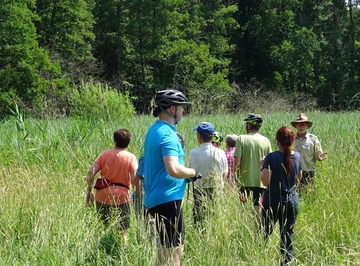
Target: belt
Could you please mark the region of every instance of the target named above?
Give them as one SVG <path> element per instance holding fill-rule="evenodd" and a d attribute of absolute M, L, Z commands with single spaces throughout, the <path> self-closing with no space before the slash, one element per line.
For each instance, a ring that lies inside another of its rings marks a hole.
<path fill-rule="evenodd" d="M 112 186 L 119 186 L 124 187 L 128 189 L 129 189 L 129 187 L 123 184 L 119 183 L 113 183 L 113 182 L 109 185 Z"/>

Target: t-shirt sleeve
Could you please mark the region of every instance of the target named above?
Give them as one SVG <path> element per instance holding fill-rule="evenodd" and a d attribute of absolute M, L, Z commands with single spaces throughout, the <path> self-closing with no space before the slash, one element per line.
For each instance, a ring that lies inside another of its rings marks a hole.
<path fill-rule="evenodd" d="M 299 171 L 302 170 L 302 159 L 300 153 L 297 152 L 297 158 L 296 156 L 297 160 L 297 161 L 299 165 Z"/>
<path fill-rule="evenodd" d="M 314 142 L 315 154 L 315 158 L 318 158 L 323 152 L 319 139 L 316 137 L 314 137 Z"/>
<path fill-rule="evenodd" d="M 95 161 L 95 162 L 100 166 L 100 168 L 103 163 L 105 158 L 104 153 L 103 151 L 97 158 Z"/>
<path fill-rule="evenodd" d="M 163 158 L 165 156 L 177 156 L 178 158 L 178 145 L 176 144 L 179 144 L 178 138 L 175 133 L 175 131 L 172 135 L 170 132 L 165 134 L 162 137 L 160 144 L 162 154 Z"/>
<path fill-rule="evenodd" d="M 136 174 L 137 174 L 142 177 L 144 178 L 144 152 L 140 157 L 138 164 L 138 166 Z"/>
<path fill-rule="evenodd" d="M 271 154 L 267 154 L 266 156 L 262 167 L 261 170 L 266 169 L 264 168 L 271 170 L 272 155 Z"/>

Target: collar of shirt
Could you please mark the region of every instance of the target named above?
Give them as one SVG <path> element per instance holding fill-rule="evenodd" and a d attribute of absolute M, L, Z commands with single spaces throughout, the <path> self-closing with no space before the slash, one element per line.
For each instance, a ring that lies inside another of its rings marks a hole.
<path fill-rule="evenodd" d="M 305 137 L 300 138 L 296 133 L 295 139 L 296 138 L 301 140 L 305 138 L 305 139 L 308 138 L 309 134 L 307 131 L 305 135 L 303 136 Z"/>
<path fill-rule="evenodd" d="M 168 125 L 175 131 L 176 131 L 176 129 L 175 125 L 173 125 L 165 121 L 162 120 L 158 120 L 154 123 L 160 123 Z"/>
<path fill-rule="evenodd" d="M 210 142 L 205 142 L 199 145 L 200 146 L 210 146 L 211 145 L 212 147 L 212 143 Z"/>

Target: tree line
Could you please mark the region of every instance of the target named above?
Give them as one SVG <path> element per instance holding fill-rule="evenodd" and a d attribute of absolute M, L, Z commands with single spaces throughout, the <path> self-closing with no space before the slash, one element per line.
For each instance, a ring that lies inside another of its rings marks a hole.
<path fill-rule="evenodd" d="M 244 0 L 240 1 L 224 0 L 51 0 L 3 0 L 0 9 L 0 113 L 6 115 L 7 107 L 15 103 L 20 104 L 35 114 L 51 109 L 68 113 L 71 106 L 71 95 L 80 90 L 83 83 L 100 83 L 128 96 L 138 113 L 148 113 L 151 109 L 153 95 L 159 89 L 174 88 L 184 92 L 200 111 L 235 110 L 246 93 L 257 96 L 271 92 L 288 99 L 294 105 L 300 105 L 299 100 L 314 102 L 314 107 L 335 110 L 350 108 L 359 108 L 360 42 L 360 1 L 348 0 Z"/>

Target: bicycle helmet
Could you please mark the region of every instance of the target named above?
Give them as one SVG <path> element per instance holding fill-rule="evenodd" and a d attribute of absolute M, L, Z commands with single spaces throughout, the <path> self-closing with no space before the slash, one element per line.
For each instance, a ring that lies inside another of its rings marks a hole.
<path fill-rule="evenodd" d="M 212 139 L 212 142 L 218 143 L 223 141 L 223 137 L 221 133 L 219 132 L 215 132 Z"/>
<path fill-rule="evenodd" d="M 242 121 L 246 121 L 244 122 L 249 123 L 253 125 L 260 126 L 262 125 L 263 120 L 260 115 L 256 114 L 255 114 L 251 113 L 253 114 L 248 114 L 246 118 Z"/>
<path fill-rule="evenodd" d="M 191 104 L 183 93 L 177 90 L 169 89 L 165 89 L 167 90 L 162 90 L 157 92 L 155 96 L 155 104 L 161 108 L 165 108 L 165 109 L 171 106 L 172 105 L 176 106 L 181 105 L 187 105 Z"/>

